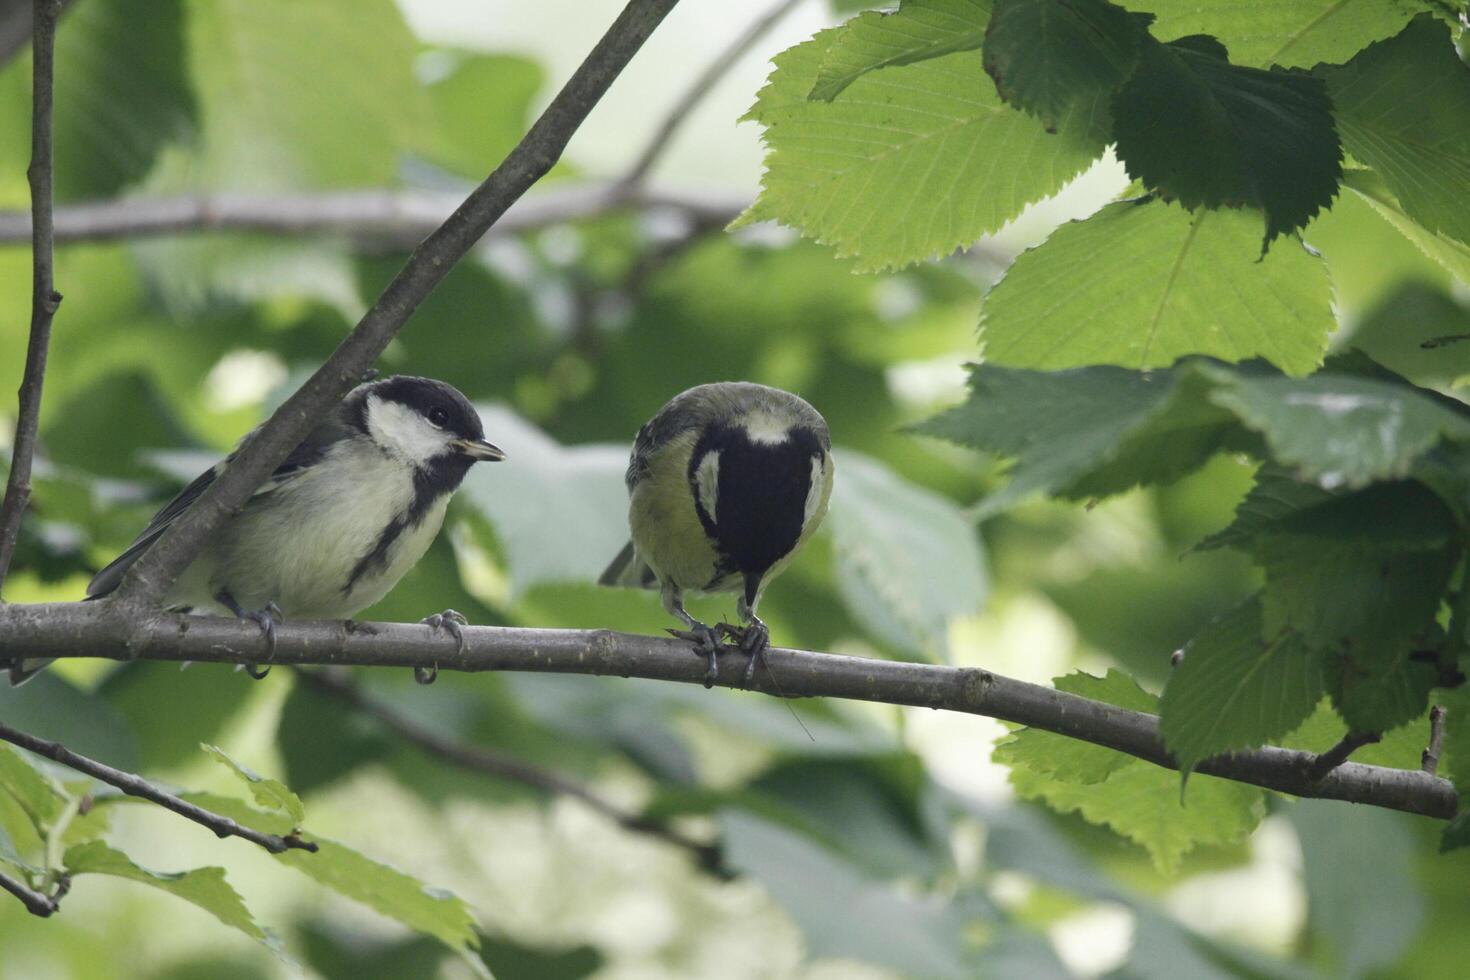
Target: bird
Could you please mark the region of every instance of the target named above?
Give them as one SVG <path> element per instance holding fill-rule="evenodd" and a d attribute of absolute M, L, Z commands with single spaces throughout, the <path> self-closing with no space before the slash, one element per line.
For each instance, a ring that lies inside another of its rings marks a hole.
<path fill-rule="evenodd" d="M 626 474 L 631 539 L 598 579 L 600 585 L 659 589 L 664 609 L 688 628 L 668 632 L 693 642 L 709 662 L 703 683 L 711 687 L 718 676 L 717 656 L 732 638 L 749 657 L 744 678 L 747 687 L 769 643 L 769 628 L 756 614 L 763 592 L 818 528 L 829 507 L 834 475 L 829 428 L 821 413 L 795 394 L 752 382 L 719 382 L 692 387 L 670 400 L 637 432 Z M 693 618 L 682 605 L 685 592 L 738 592 L 737 612 L 744 625 L 713 628 Z"/>
<path fill-rule="evenodd" d="M 276 622 L 294 618 L 347 620 L 386 595 L 427 550 L 442 525 L 449 500 L 475 462 L 504 460 L 505 452 L 486 440 L 478 412 L 462 393 L 447 383 L 422 377 L 394 376 L 358 385 L 293 450 L 241 510 L 215 532 L 162 598 L 167 611 L 231 615 L 255 621 L 266 635 L 268 651 L 274 648 Z M 160 509 L 131 545 L 90 580 L 86 599 L 100 599 L 115 591 L 129 568 L 218 477 L 233 454 L 203 473 Z M 13 658 L 8 665 L 11 685 L 19 685 L 51 661 Z M 423 621 L 437 630 L 446 629 L 459 640 L 463 616 L 448 610 Z M 252 676 L 262 677 L 266 671 L 251 667 Z"/>

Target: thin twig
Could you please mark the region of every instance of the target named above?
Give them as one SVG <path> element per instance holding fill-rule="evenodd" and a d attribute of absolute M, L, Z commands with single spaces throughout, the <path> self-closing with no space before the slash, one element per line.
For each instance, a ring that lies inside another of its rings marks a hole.
<path fill-rule="evenodd" d="M 48 917 L 57 911 L 59 907 L 55 901 L 43 894 L 30 888 L 0 871 L 0 888 L 10 893 L 20 900 L 31 914 L 41 917 Z"/>
<path fill-rule="evenodd" d="M 1426 748 L 1421 755 L 1421 767 L 1422 771 L 1431 775 L 1436 774 L 1442 752 L 1444 735 L 1444 721 L 1448 709 L 1440 705 L 1434 705 L 1429 712 L 1430 730 L 1430 737 Z"/>
<path fill-rule="evenodd" d="M 765 654 L 770 670 L 781 679 L 778 692 L 765 671 L 758 672 L 750 688 L 773 696 L 830 697 L 958 711 L 1006 720 L 1104 746 L 1174 770 L 1178 766 L 1160 737 L 1157 717 L 981 670 L 773 648 Z M 371 631 L 348 632 L 341 622 L 287 622 L 275 632 L 274 663 L 290 665 L 350 665 L 471 671 L 510 670 L 636 677 L 693 684 L 702 683 L 705 666 L 685 642 L 597 630 L 464 627 L 462 648 L 416 624 L 370 623 Z M 266 656 L 265 639 L 255 624 L 233 619 L 162 614 L 104 601 L 0 606 L 0 648 L 30 657 L 88 657 L 256 664 Z M 1311 752 L 1268 747 L 1211 758 L 1195 767 L 1197 771 L 1298 796 L 1345 800 L 1450 820 L 1456 812 L 1456 793 L 1450 781 L 1415 770 L 1401 770 L 1345 762 L 1317 780 L 1307 774 L 1317 757 Z M 718 684 L 740 689 L 747 661 L 737 652 L 720 658 Z"/>
<path fill-rule="evenodd" d="M 628 830 L 651 835 L 689 850 L 706 866 L 718 865 L 719 848 L 690 838 L 667 826 L 623 809 L 579 781 L 486 747 L 469 744 L 441 735 L 365 692 L 348 677 L 326 670 L 300 669 L 297 675 L 313 690 L 341 701 L 377 721 L 384 727 L 437 759 L 476 773 L 524 785 L 553 796 L 560 795 L 579 800 L 590 808 Z"/>
<path fill-rule="evenodd" d="M 631 0 L 518 145 L 453 214 L 415 249 L 412 255 L 361 320 L 327 360 L 250 438 L 223 473 L 132 566 L 109 603 L 152 607 L 195 556 L 203 542 L 240 507 L 327 411 L 358 381 L 407 322 L 412 313 L 514 202 L 553 167 L 577 128 L 678 0 Z"/>
<path fill-rule="evenodd" d="M 622 178 L 622 183 L 630 186 L 640 184 L 670 144 L 677 131 L 697 106 L 740 59 L 780 20 L 804 0 L 779 0 L 776 4 L 755 20 L 722 51 L 688 87 L 667 113 L 643 150 Z"/>
<path fill-rule="evenodd" d="M 1317 755 L 1308 770 L 1309 777 L 1314 780 L 1320 780 L 1345 762 L 1352 753 L 1361 747 L 1379 742 L 1382 737 L 1381 733 L 1349 732 L 1335 745 L 1324 752 Z"/>
<path fill-rule="evenodd" d="M 294 834 L 285 837 L 259 832 L 243 826 L 231 819 L 202 808 L 154 786 L 140 777 L 77 754 L 59 743 L 42 739 L 0 724 L 0 739 L 11 743 L 115 787 L 128 795 L 148 800 L 207 828 L 221 838 L 233 836 L 252 842 L 272 853 L 281 853 L 291 848 L 315 852 L 319 846 Z"/>
<path fill-rule="evenodd" d="M 31 325 L 24 373 L 19 392 L 19 408 L 6 491 L 0 507 L 0 588 L 8 572 L 18 540 L 22 518 L 31 493 L 30 478 L 39 425 L 39 416 L 52 322 L 62 296 L 54 290 L 52 209 L 53 199 L 53 170 L 52 151 L 55 35 L 61 0 L 34 0 L 32 159 L 27 171 L 31 197 L 33 286 Z"/>

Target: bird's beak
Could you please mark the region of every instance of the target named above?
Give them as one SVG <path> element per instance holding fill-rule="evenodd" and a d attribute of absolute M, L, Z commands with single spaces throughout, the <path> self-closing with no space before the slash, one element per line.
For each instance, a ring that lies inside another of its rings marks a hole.
<path fill-rule="evenodd" d="M 499 448 L 484 439 L 473 440 L 469 439 L 456 439 L 449 444 L 458 452 L 479 461 L 501 461 L 506 459 L 506 454 Z"/>

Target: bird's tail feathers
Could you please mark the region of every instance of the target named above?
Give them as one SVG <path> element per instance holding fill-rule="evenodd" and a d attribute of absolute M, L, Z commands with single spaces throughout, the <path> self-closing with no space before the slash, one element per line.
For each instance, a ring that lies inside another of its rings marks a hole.
<path fill-rule="evenodd" d="M 598 584 L 604 586 L 638 588 L 655 588 L 658 582 L 651 568 L 639 558 L 631 540 L 617 555 L 598 579 Z"/>

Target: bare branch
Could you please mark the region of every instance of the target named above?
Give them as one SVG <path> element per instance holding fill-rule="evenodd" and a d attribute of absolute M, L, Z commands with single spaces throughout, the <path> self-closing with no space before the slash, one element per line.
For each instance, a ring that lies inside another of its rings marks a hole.
<path fill-rule="evenodd" d="M 119 770 L 92 759 L 77 754 L 59 743 L 45 740 L 0 724 L 0 740 L 6 741 L 120 789 L 128 795 L 148 800 L 207 828 L 221 838 L 233 836 L 252 842 L 272 853 L 281 853 L 292 848 L 315 852 L 318 846 L 293 834 L 285 837 L 262 833 L 243 826 L 233 820 L 188 802 L 153 785 L 136 775 Z"/>
<path fill-rule="evenodd" d="M 753 689 L 776 696 L 831 697 L 959 711 L 1011 721 L 1111 748 L 1170 769 L 1178 768 L 1159 735 L 1157 717 L 975 669 L 890 661 L 792 650 L 770 650 L 766 655 L 771 673 L 759 671 Z M 274 662 L 297 665 L 351 665 L 472 671 L 510 670 L 623 676 L 695 684 L 703 681 L 704 663 L 685 642 L 606 631 L 465 627 L 463 648 L 420 624 L 372 624 L 372 631 L 348 631 L 342 622 L 286 623 L 277 629 Z M 0 606 L 0 647 L 30 657 L 88 657 L 260 664 L 267 656 L 264 636 L 252 623 L 231 619 L 140 613 L 126 605 L 104 602 Z M 1449 781 L 1418 771 L 1343 763 L 1318 780 L 1311 775 L 1314 753 L 1270 747 L 1212 758 L 1195 767 L 1197 771 L 1298 796 L 1344 800 L 1445 819 L 1454 817 L 1457 796 Z M 745 667 L 743 655 L 722 657 L 719 684 L 740 687 Z"/>
<path fill-rule="evenodd" d="M 53 195 L 53 168 L 52 153 L 55 35 L 61 0 L 34 0 L 32 159 L 27 173 L 31 196 L 33 288 L 31 325 L 24 373 L 19 392 L 19 410 L 4 501 L 0 505 L 0 587 L 7 575 L 17 543 L 22 518 L 29 502 L 31 470 L 39 424 L 39 414 L 53 317 L 62 297 L 54 290 L 52 213 Z"/>
<path fill-rule="evenodd" d="M 717 867 L 719 859 L 718 849 L 685 836 L 666 826 L 622 809 L 577 780 L 486 747 L 468 744 L 446 737 L 365 693 L 349 678 L 330 671 L 301 669 L 296 673 L 312 689 L 350 705 L 431 756 L 460 768 L 494 778 L 521 784 L 547 794 L 573 798 L 628 830 L 648 834 L 689 850 L 707 867 Z"/>
<path fill-rule="evenodd" d="M 229 192 L 156 198 L 136 197 L 61 205 L 54 214 L 54 233 L 57 242 L 105 241 L 212 232 L 248 232 L 287 236 L 345 236 L 366 247 L 382 250 L 411 249 L 441 225 L 463 199 L 454 193 L 373 189 L 335 192 L 262 194 Z M 486 237 L 506 236 L 619 211 L 667 210 L 682 214 L 700 226 L 724 226 L 750 204 L 744 196 L 718 190 L 639 186 L 602 182 L 562 183 L 519 199 L 491 228 Z M 28 211 L 0 211 L 0 244 L 29 241 L 32 222 Z"/>
<path fill-rule="evenodd" d="M 1 872 L 0 873 L 0 888 L 10 893 L 20 900 L 31 914 L 41 917 L 48 917 L 57 911 L 59 906 L 54 900 Z"/>
<path fill-rule="evenodd" d="M 1434 705 L 1429 712 L 1430 730 L 1430 737 L 1426 748 L 1421 755 L 1421 767 L 1423 771 L 1431 775 L 1436 774 L 1443 748 L 1444 732 L 1444 723 L 1447 709 L 1440 705 Z"/>
<path fill-rule="evenodd" d="M 238 509 L 334 403 L 356 384 L 425 298 L 519 197 L 551 169 L 578 127 L 677 0 L 632 0 L 514 150 L 416 250 L 364 317 L 316 373 L 301 386 L 246 443 L 218 480 L 139 558 L 126 575 L 113 601 L 153 605 L 194 557 L 201 543 Z"/>
<path fill-rule="evenodd" d="M 776 4 L 754 21 L 723 50 L 689 86 L 668 112 L 641 153 L 623 177 L 622 182 L 629 186 L 641 183 L 667 148 L 679 128 L 697 106 L 736 63 L 781 19 L 803 0 L 779 0 Z"/>
<path fill-rule="evenodd" d="M 1309 776 L 1313 779 L 1322 779 L 1333 770 L 1344 763 L 1352 753 L 1361 747 L 1379 742 L 1382 737 L 1381 733 L 1349 732 L 1335 745 L 1324 752 L 1316 756 L 1309 770 Z"/>

